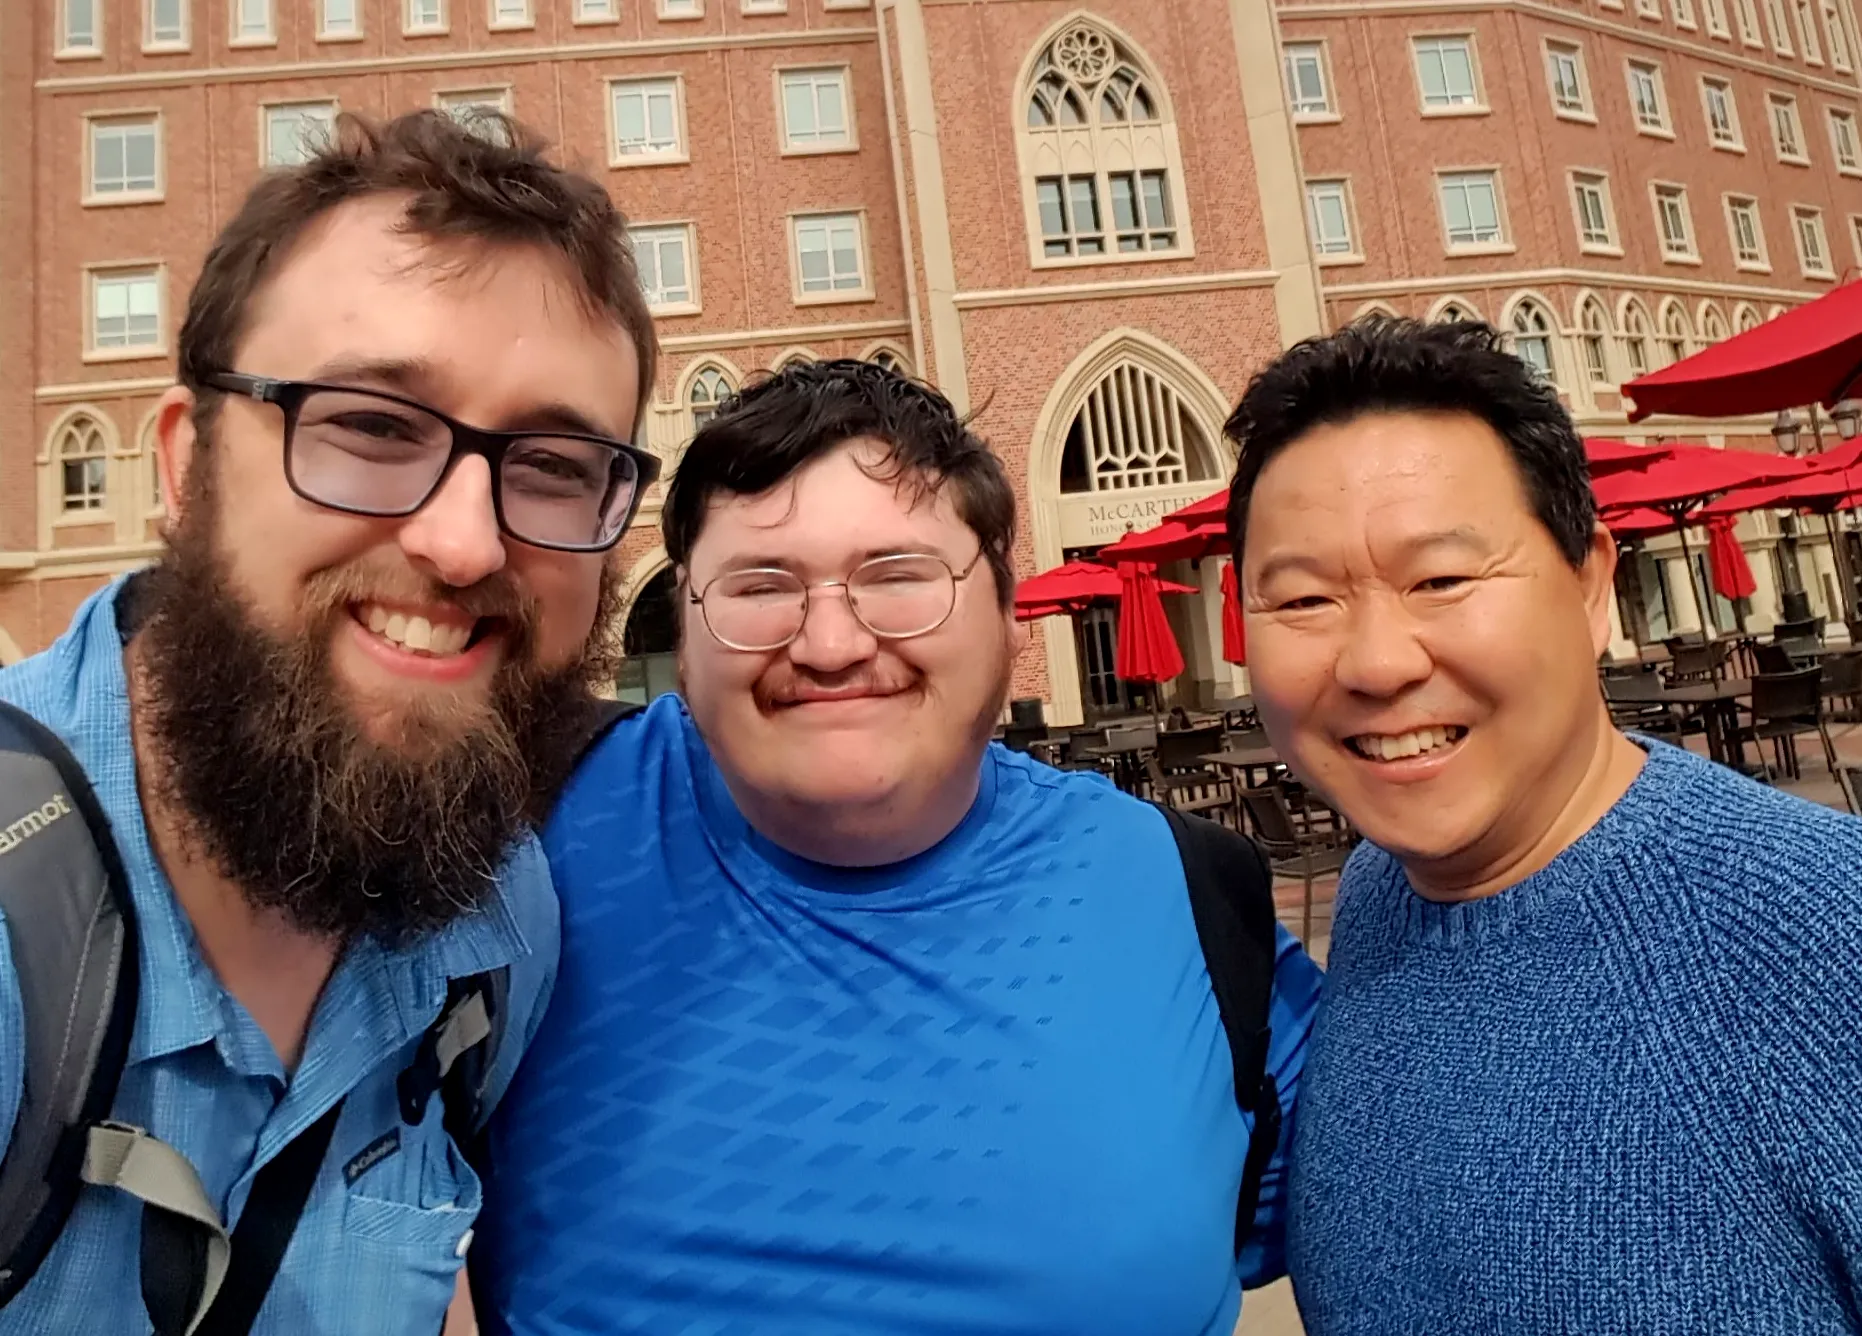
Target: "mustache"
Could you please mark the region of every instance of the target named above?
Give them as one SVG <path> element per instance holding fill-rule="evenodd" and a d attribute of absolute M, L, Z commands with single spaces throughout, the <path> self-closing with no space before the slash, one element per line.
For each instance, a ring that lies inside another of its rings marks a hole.
<path fill-rule="evenodd" d="M 341 615 L 350 605 L 377 602 L 447 607 L 466 617 L 499 621 L 528 641 L 540 619 L 537 601 L 507 571 L 498 571 L 468 586 L 453 586 L 403 564 L 363 560 L 317 572 L 304 585 L 304 607 L 308 618 L 328 622 Z"/>
<path fill-rule="evenodd" d="M 893 694 L 914 688 L 923 681 L 923 673 L 902 664 L 885 665 L 869 662 L 855 665 L 836 673 L 821 673 L 782 659 L 775 664 L 759 678 L 753 689 L 754 700 L 762 708 L 777 708 L 819 698 L 865 694 Z"/>

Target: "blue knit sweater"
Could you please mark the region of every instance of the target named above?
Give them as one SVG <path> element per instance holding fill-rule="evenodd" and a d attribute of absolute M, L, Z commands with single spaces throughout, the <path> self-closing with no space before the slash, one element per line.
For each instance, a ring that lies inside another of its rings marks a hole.
<path fill-rule="evenodd" d="M 1444 906 L 1417 897 L 1391 855 L 1366 845 L 1343 877 L 1324 1000 L 1310 1045 L 1295 1131 L 1289 1261 L 1309 1336 L 1551 1336 L 1862 1333 L 1862 822 L 1758 785 L 1683 751 L 1654 743 L 1640 777 L 1601 822 L 1541 872 L 1489 899 Z"/>

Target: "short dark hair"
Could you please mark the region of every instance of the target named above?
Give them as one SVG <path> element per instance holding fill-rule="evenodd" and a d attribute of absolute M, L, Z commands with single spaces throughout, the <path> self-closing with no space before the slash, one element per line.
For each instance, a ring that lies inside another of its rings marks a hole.
<path fill-rule="evenodd" d="M 667 556 L 676 567 L 686 568 L 714 496 L 756 496 L 776 486 L 813 460 L 856 438 L 873 438 L 888 447 L 878 475 L 934 494 L 949 485 L 959 517 L 975 532 L 995 579 L 1000 602 L 1006 607 L 1015 585 L 1011 555 L 1015 534 L 1015 498 L 1000 460 L 936 388 L 876 363 L 851 359 L 799 362 L 751 383 L 724 402 L 687 447 L 667 491 L 661 519 Z"/>
<path fill-rule="evenodd" d="M 477 113 L 469 126 L 438 110 L 424 108 L 379 124 L 347 112 L 338 118 L 330 141 L 299 165 L 276 169 L 262 176 L 214 241 L 192 290 L 178 341 L 178 379 L 204 401 L 217 404 L 218 394 L 205 386 L 206 376 L 231 368 L 253 299 L 312 222 L 347 201 L 393 193 L 409 197 L 403 231 L 432 240 L 535 246 L 565 259 L 589 314 L 612 318 L 631 336 L 638 358 L 642 408 L 652 383 L 657 346 L 651 318 L 627 241 L 625 220 L 600 182 L 547 160 L 545 141 L 514 120 L 493 112 Z"/>
<path fill-rule="evenodd" d="M 1521 478 L 1533 512 L 1572 567 L 1582 566 L 1592 542 L 1597 511 L 1582 440 L 1551 384 L 1502 346 L 1500 335 L 1486 323 L 1467 321 L 1428 324 L 1412 319 L 1372 315 L 1328 335 L 1301 341 L 1254 377 L 1224 428 L 1240 451 L 1227 512 L 1228 534 L 1239 560 L 1253 490 L 1264 467 L 1288 446 L 1318 426 L 1345 424 L 1368 414 L 1411 412 L 1467 414 L 1485 421 L 1503 441 Z"/>

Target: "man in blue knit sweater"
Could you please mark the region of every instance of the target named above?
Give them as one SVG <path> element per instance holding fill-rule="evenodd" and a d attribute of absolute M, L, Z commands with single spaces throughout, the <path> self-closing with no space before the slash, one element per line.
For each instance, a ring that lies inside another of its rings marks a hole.
<path fill-rule="evenodd" d="M 1612 727 L 1594 672 L 1608 635 L 1615 548 L 1596 518 L 1581 441 L 1550 387 L 1502 349 L 1488 327 L 1379 320 L 1300 345 L 1255 379 L 1228 424 L 1241 453 L 1228 519 L 1238 550 L 1256 703 L 1283 756 L 1368 836 L 1341 884 L 1325 993 L 1312 1038 L 1293 1153 L 1289 1263 L 1311 1335 L 1847 1333 L 1862 1331 L 1862 822 L 1756 784 L 1685 750 L 1627 737 Z"/>

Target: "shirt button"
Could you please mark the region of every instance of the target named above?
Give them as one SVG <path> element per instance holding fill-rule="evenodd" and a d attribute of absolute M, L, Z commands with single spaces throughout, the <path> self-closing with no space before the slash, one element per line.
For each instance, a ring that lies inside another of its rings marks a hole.
<path fill-rule="evenodd" d="M 460 1259 L 464 1259 L 473 1240 L 474 1231 L 469 1227 L 460 1238 L 455 1248 L 455 1256 Z"/>

